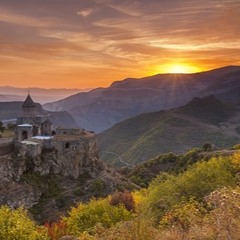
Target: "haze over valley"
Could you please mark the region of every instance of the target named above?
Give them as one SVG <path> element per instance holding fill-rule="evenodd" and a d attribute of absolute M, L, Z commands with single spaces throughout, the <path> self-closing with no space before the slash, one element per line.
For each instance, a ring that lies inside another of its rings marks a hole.
<path fill-rule="evenodd" d="M 54 101 L 59 100 L 75 93 L 90 91 L 92 89 L 62 89 L 56 88 L 56 89 L 36 88 L 21 88 L 6 86 L 0 86 L 0 102 L 19 101 L 24 101 L 28 92 L 32 92 L 30 93 L 35 96 L 34 97 L 35 101 L 40 103 L 43 104 L 45 103 Z"/>

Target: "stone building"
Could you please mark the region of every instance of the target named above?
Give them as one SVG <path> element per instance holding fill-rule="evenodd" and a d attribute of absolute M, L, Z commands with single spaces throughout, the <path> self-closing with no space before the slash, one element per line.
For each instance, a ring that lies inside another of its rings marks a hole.
<path fill-rule="evenodd" d="M 67 172 L 71 172 L 71 175 L 75 177 L 79 176 L 82 172 L 83 167 L 92 165 L 90 158 L 95 160 L 98 156 L 98 152 L 95 139 L 95 134 L 86 130 L 77 128 L 69 128 L 59 127 L 53 130 L 52 127 L 52 123 L 46 116 L 37 116 L 36 105 L 29 94 L 22 106 L 22 116 L 17 118 L 17 126 L 14 144 L 20 156 L 29 156 L 33 158 L 36 158 L 40 156 L 45 152 L 51 152 L 57 160 L 57 164 L 64 166 Z"/>
<path fill-rule="evenodd" d="M 22 116 L 18 117 L 17 119 L 16 140 L 21 141 L 23 141 L 35 136 L 51 136 L 52 134 L 52 122 L 48 119 L 46 115 L 45 116 L 37 115 L 36 105 L 33 101 L 29 93 L 28 95 L 22 106 Z"/>

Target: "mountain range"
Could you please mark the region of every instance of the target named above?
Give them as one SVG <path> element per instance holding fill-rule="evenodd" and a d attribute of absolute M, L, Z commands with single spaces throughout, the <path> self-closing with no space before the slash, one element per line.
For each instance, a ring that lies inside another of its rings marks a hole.
<path fill-rule="evenodd" d="M 119 166 L 126 165 L 134 165 L 163 153 L 172 152 L 179 154 L 194 147 L 201 147 L 206 143 L 210 143 L 216 145 L 216 147 L 229 147 L 240 142 L 240 105 L 236 104 L 224 103 L 212 95 L 204 98 L 195 98 L 184 106 L 169 110 L 149 113 L 145 113 L 118 123 L 111 128 L 98 135 L 98 140 L 102 159 Z"/>
<path fill-rule="evenodd" d="M 80 127 L 99 132 L 101 132 L 113 126 L 114 124 L 143 113 L 169 109 L 178 107 L 188 103 L 193 97 L 203 97 L 215 94 L 218 98 L 230 103 L 240 103 L 239 93 L 240 89 L 240 66 L 227 66 L 225 67 L 204 72 L 189 74 L 160 74 L 139 79 L 129 78 L 122 81 L 117 81 L 107 88 L 98 88 L 88 92 L 79 93 L 55 102 L 44 104 L 44 108 L 51 111 L 66 111 L 71 114 Z"/>
<path fill-rule="evenodd" d="M 240 66 L 227 66 L 209 71 L 191 74 L 160 74 L 139 79 L 130 78 L 112 83 L 109 88 L 99 88 L 86 92 L 78 93 L 56 102 L 44 104 L 43 109 L 39 103 L 39 111 L 48 114 L 56 126 L 80 127 L 100 133 L 98 139 L 102 158 L 111 163 L 130 166 L 161 154 L 172 151 L 176 153 L 181 153 L 193 147 L 198 147 L 207 142 L 211 142 L 219 147 L 228 147 L 240 141 L 240 114 L 239 110 L 240 102 Z M 21 102 L 0 103 L 0 120 L 15 118 L 21 113 Z"/>
<path fill-rule="evenodd" d="M 92 89 L 67 89 L 65 88 L 59 89 L 31 88 L 21 88 L 6 86 L 0 86 L 0 102 L 15 101 L 24 101 L 26 97 L 27 92 L 30 91 L 33 96 L 35 101 L 43 104 L 44 103 L 52 101 L 56 101 L 76 93 L 89 91 Z"/>

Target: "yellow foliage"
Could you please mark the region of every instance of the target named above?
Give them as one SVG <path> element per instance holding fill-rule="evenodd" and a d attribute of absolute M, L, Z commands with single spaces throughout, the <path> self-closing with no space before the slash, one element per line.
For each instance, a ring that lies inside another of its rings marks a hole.
<path fill-rule="evenodd" d="M 145 189 L 141 189 L 140 191 L 136 191 L 132 193 L 133 199 L 134 197 L 134 201 L 137 207 L 139 205 L 142 203 L 143 203 L 144 200 L 147 193 L 147 190 Z"/>
<path fill-rule="evenodd" d="M 73 235 L 77 236 L 85 231 L 89 232 L 93 232 L 96 224 L 100 223 L 103 227 L 107 228 L 112 226 L 121 221 L 126 221 L 132 218 L 133 214 L 125 209 L 123 205 L 114 206 L 110 205 L 108 198 L 104 199 L 92 199 L 90 202 L 85 204 L 81 203 L 75 208 L 72 208 L 69 213 L 69 217 L 65 217 L 63 220 L 66 222 L 69 233 Z"/>
<path fill-rule="evenodd" d="M 201 221 L 201 220 L 203 216 L 204 210 L 199 203 L 191 199 L 190 201 L 172 207 L 172 209 L 166 213 L 163 217 L 160 222 L 160 225 L 166 227 L 176 227 L 182 230 L 186 231 L 193 225 L 191 224 L 196 224 Z"/>
<path fill-rule="evenodd" d="M 238 172 L 240 171 L 240 153 L 235 153 L 234 155 L 230 157 L 231 164 L 232 164 L 234 169 Z"/>
<path fill-rule="evenodd" d="M 46 232 L 44 228 L 37 227 L 33 221 L 32 221 L 28 218 L 27 213 L 24 209 L 20 208 L 16 210 L 11 210 L 9 207 L 5 206 L 1 206 L 0 209 L 0 239 L 3 240 L 45 240 L 49 239 Z"/>

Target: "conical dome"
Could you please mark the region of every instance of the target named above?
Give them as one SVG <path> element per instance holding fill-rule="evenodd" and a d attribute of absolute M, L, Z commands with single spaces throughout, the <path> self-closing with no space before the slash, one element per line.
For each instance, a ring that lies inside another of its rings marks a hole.
<path fill-rule="evenodd" d="M 22 106 L 23 107 L 35 107 L 36 106 L 32 99 L 30 95 L 28 93 L 28 95 Z"/>
<path fill-rule="evenodd" d="M 29 93 L 28 95 L 22 106 L 22 116 L 25 117 L 32 118 L 36 117 L 36 106 L 31 97 Z"/>

